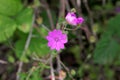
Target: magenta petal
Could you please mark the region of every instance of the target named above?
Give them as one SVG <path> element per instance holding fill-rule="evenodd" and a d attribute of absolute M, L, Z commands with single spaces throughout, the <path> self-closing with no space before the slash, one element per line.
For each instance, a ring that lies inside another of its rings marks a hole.
<path fill-rule="evenodd" d="M 66 16 L 66 17 L 64 18 L 69 19 L 69 17 L 76 17 L 75 13 L 71 12 L 69 12 Z"/>
<path fill-rule="evenodd" d="M 58 45 L 56 45 L 56 50 L 59 51 L 60 50 L 60 46 Z"/>
<path fill-rule="evenodd" d="M 57 32 L 56 33 L 60 35 L 62 35 L 62 31 L 61 30 L 57 30 Z"/>
<path fill-rule="evenodd" d="M 77 18 L 75 17 L 70 17 L 67 21 L 69 24 L 74 25 L 76 26 L 77 24 Z"/>
<path fill-rule="evenodd" d="M 63 39 L 59 41 L 62 43 L 67 43 L 67 39 Z"/>
<path fill-rule="evenodd" d="M 84 18 L 80 17 L 77 18 L 75 13 L 71 12 L 69 12 L 66 16 L 65 18 L 68 23 L 72 25 L 77 26 L 78 24 L 82 24 L 84 22 Z"/>
<path fill-rule="evenodd" d="M 64 49 L 64 44 L 61 44 L 59 45 L 61 49 Z"/>
<path fill-rule="evenodd" d="M 62 40 L 63 39 L 67 39 L 67 35 L 66 34 L 62 34 L 64 35 L 61 35 Z"/>
<path fill-rule="evenodd" d="M 52 50 L 56 48 L 56 42 L 53 42 L 51 47 L 50 47 Z"/>
<path fill-rule="evenodd" d="M 77 23 L 77 19 L 75 13 L 71 12 L 67 14 L 65 18 L 68 23 L 72 25 L 75 25 L 76 27 Z"/>
<path fill-rule="evenodd" d="M 66 43 L 67 41 L 67 36 L 68 35 L 65 34 L 61 35 L 60 43 L 61 42 L 62 43 Z"/>
<path fill-rule="evenodd" d="M 46 38 L 48 41 L 48 48 L 49 46 L 51 50 L 56 49 L 58 52 L 60 49 L 64 49 L 64 43 L 67 43 L 67 35 L 62 33 L 62 31 L 60 30 L 55 30 L 57 29 L 54 30 L 49 32 L 48 36 Z"/>
<path fill-rule="evenodd" d="M 55 48 L 57 49 L 55 50 L 60 51 L 60 48 L 58 47 Z"/>
<path fill-rule="evenodd" d="M 56 49 L 57 50 L 59 51 L 60 49 L 64 49 L 64 44 L 59 42 L 57 42 Z"/>
<path fill-rule="evenodd" d="M 49 32 L 48 35 L 51 36 L 53 35 L 53 32 Z"/>
<path fill-rule="evenodd" d="M 56 29 L 54 30 L 48 33 L 50 34 L 48 36 L 52 38 L 56 37 L 57 35 L 57 30 Z"/>
<path fill-rule="evenodd" d="M 82 17 L 78 17 L 78 22 L 76 23 L 81 24 L 85 21 L 84 20 Z"/>
<path fill-rule="evenodd" d="M 51 42 L 48 42 L 48 46 L 51 47 L 52 46 Z"/>
<path fill-rule="evenodd" d="M 50 36 L 48 36 L 45 38 L 49 41 L 54 41 L 54 39 Z"/>

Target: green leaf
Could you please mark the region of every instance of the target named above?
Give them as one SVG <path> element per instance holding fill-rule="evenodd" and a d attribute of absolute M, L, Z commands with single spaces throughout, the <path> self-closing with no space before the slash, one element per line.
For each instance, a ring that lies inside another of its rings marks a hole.
<path fill-rule="evenodd" d="M 48 35 L 48 30 L 45 29 L 43 25 L 38 26 L 40 27 L 35 27 L 37 28 L 33 30 L 33 34 L 39 37 L 39 36 L 44 37 Z"/>
<path fill-rule="evenodd" d="M 104 8 L 107 10 L 112 10 L 114 7 L 112 3 L 113 2 L 108 2 L 105 6 L 104 4 Z"/>
<path fill-rule="evenodd" d="M 41 15 L 43 19 L 43 24 L 45 24 L 49 29 L 50 27 L 50 22 L 46 11 L 44 9 L 41 14 Z M 57 17 L 54 11 L 51 11 L 52 19 L 53 19 L 53 23 L 55 23 L 57 21 Z"/>
<path fill-rule="evenodd" d="M 43 27 L 40 27 L 41 34 L 43 34 L 43 36 L 47 36 L 48 35 L 48 31 Z"/>
<path fill-rule="evenodd" d="M 10 55 L 8 57 L 8 61 L 12 63 L 16 62 L 15 61 L 14 57 Z"/>
<path fill-rule="evenodd" d="M 43 80 L 40 73 L 40 70 L 33 66 L 29 71 L 28 73 L 22 73 L 24 72 L 20 73 L 20 80 Z"/>
<path fill-rule="evenodd" d="M 29 46 L 25 56 L 30 56 L 32 55 L 30 54 L 34 53 L 38 55 L 38 57 L 41 56 L 43 56 L 49 53 L 49 48 L 47 46 L 47 41 L 45 39 L 41 38 L 32 38 Z M 26 41 L 26 39 L 22 39 L 18 41 L 17 42 L 15 46 L 17 48 L 15 49 L 16 55 L 19 59 L 20 58 L 23 52 Z M 26 58 L 27 58 L 28 57 L 26 57 Z"/>
<path fill-rule="evenodd" d="M 22 72 L 18 75 L 20 75 L 20 80 L 25 80 L 25 79 L 28 75 L 24 72 L 25 73 Z"/>
<path fill-rule="evenodd" d="M 120 14 L 118 14 L 118 15 L 108 21 L 108 26 L 107 27 L 109 32 L 112 32 L 112 35 L 117 36 L 119 36 L 120 38 Z"/>
<path fill-rule="evenodd" d="M 49 49 L 47 45 L 47 40 L 46 40 L 42 38 L 32 38 L 31 43 L 29 47 L 30 51 L 33 53 L 34 52 L 40 56 L 41 56 L 45 55 L 49 53 Z"/>
<path fill-rule="evenodd" d="M 116 41 L 111 37 L 107 35 L 103 35 L 103 36 L 99 42 L 97 44 L 96 48 L 94 52 L 94 62 L 102 64 L 111 64 L 115 59 L 118 54 L 119 48 L 119 44 L 116 42 L 118 41 Z"/>
<path fill-rule="evenodd" d="M 0 0 L 0 14 L 6 15 L 9 16 L 15 16 L 19 11 L 20 13 L 20 11 L 23 7 L 22 2 L 21 4 L 21 0 Z"/>
<path fill-rule="evenodd" d="M 118 55 L 116 60 L 114 64 L 117 66 L 119 66 L 120 64 L 120 55 Z"/>
<path fill-rule="evenodd" d="M 119 20 L 120 22 L 120 14 L 118 14 L 118 15 L 114 17 L 108 21 L 107 30 L 107 31 L 103 33 L 101 38 L 97 44 L 97 45 L 94 52 L 94 61 L 97 63 L 104 64 L 108 64 L 106 63 L 110 64 L 117 59 L 120 55 L 118 54 L 120 49 L 120 44 L 118 43 L 120 38 L 120 25 L 119 27 L 120 23 Z"/>
<path fill-rule="evenodd" d="M 93 7 L 94 9 L 95 10 L 101 11 L 102 10 L 102 6 L 96 5 Z"/>
<path fill-rule="evenodd" d="M 43 80 L 40 75 L 40 71 L 38 69 L 36 70 L 35 70 L 29 79 L 30 80 Z"/>
<path fill-rule="evenodd" d="M 7 17 L 0 15 L 0 42 L 2 42 L 6 40 L 11 37 L 16 29 L 16 23 L 14 22 L 15 21 Z"/>
<path fill-rule="evenodd" d="M 25 40 L 18 40 L 15 45 L 15 51 L 17 58 L 19 58 L 20 59 L 23 53 L 25 44 Z"/>
<path fill-rule="evenodd" d="M 25 62 L 23 63 L 28 63 L 29 61 L 28 57 L 25 53 L 25 55 L 20 57 L 20 61 Z"/>
<path fill-rule="evenodd" d="M 34 5 L 35 7 L 39 7 L 40 5 L 40 1 L 38 0 L 34 0 Z"/>
<path fill-rule="evenodd" d="M 106 69 L 103 71 L 105 71 L 105 75 L 107 78 L 105 79 L 110 80 L 114 80 L 114 74 L 115 76 L 114 71 L 115 70 L 110 69 L 108 66 L 104 68 Z"/>
<path fill-rule="evenodd" d="M 41 72 L 44 68 L 46 69 L 50 69 L 50 66 L 43 63 L 39 63 L 39 67 L 40 65 L 42 70 L 41 69 Z M 42 69 L 42 68 L 43 68 L 43 69 Z"/>
<path fill-rule="evenodd" d="M 28 33 L 30 30 L 31 25 L 32 27 L 32 21 L 33 13 L 33 9 L 31 8 L 27 8 L 25 9 L 21 12 L 19 14 L 16 18 L 17 21 L 16 21 L 19 26 L 18 27 L 19 30 L 25 33 Z"/>

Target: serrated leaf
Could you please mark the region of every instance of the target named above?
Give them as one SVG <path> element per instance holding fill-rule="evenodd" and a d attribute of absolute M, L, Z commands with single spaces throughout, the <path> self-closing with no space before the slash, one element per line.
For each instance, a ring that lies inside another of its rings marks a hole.
<path fill-rule="evenodd" d="M 11 37 L 16 29 L 16 23 L 14 22 L 15 21 L 7 17 L 0 15 L 0 42 L 2 42 L 6 40 Z"/>
<path fill-rule="evenodd" d="M 34 52 L 40 56 L 41 56 L 45 55 L 49 53 L 49 49 L 47 45 L 47 40 L 46 40 L 42 38 L 34 38 L 31 40 L 31 44 L 30 44 L 29 48 L 32 53 Z"/>
<path fill-rule="evenodd" d="M 120 14 L 118 14 L 118 15 L 108 21 L 107 30 L 107 31 L 102 34 L 102 37 L 97 44 L 97 45 L 94 52 L 94 60 L 96 63 L 105 64 L 109 63 L 110 64 L 118 57 L 116 56 L 120 56 L 118 53 L 119 53 L 120 45 L 118 42 L 119 42 L 120 36 L 120 25 L 119 27 L 120 23 L 119 20 L 120 22 Z"/>
<path fill-rule="evenodd" d="M 22 2 L 21 4 L 21 0 L 0 0 L 0 14 L 6 15 L 9 16 L 15 16 L 19 11 L 20 13 L 20 11 L 23 7 Z"/>
<path fill-rule="evenodd" d="M 107 27 L 109 32 L 112 32 L 113 35 L 118 36 L 120 37 L 120 14 L 118 14 L 118 15 L 108 21 L 108 26 Z"/>
<path fill-rule="evenodd" d="M 25 44 L 25 40 L 20 40 L 16 42 L 15 47 L 15 52 L 18 59 L 19 57 L 19 60 L 22 56 L 24 49 Z"/>
<path fill-rule="evenodd" d="M 27 8 L 25 9 L 19 13 L 19 14 L 16 18 L 17 21 L 16 21 L 19 26 L 18 29 L 22 31 L 23 32 L 28 33 L 30 30 L 31 25 L 32 27 L 32 21 L 33 13 L 33 9 L 31 8 Z"/>
<path fill-rule="evenodd" d="M 119 49 L 119 44 L 116 42 L 118 41 L 116 41 L 112 38 L 109 36 L 103 36 L 99 42 L 97 44 L 96 48 L 94 52 L 94 62 L 101 64 L 111 64 L 115 59 L 118 53 Z"/>
<path fill-rule="evenodd" d="M 27 54 L 24 56 L 29 56 L 33 53 L 37 54 L 39 56 L 43 56 L 49 53 L 49 48 L 47 46 L 47 41 L 45 39 L 41 38 L 32 38 L 29 46 L 27 51 L 30 51 L 25 53 Z M 16 51 L 16 55 L 19 59 L 20 58 L 24 49 L 25 44 L 26 40 L 27 39 L 22 39 L 18 41 L 17 42 L 15 46 L 16 48 L 15 53 Z"/>

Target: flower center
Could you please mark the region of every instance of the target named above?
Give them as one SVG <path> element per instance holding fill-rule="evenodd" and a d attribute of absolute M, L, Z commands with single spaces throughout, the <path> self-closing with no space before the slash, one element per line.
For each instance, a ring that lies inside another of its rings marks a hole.
<path fill-rule="evenodd" d="M 57 42 L 60 40 L 58 39 L 60 38 L 56 37 L 53 39 Z"/>
<path fill-rule="evenodd" d="M 71 14 L 72 17 L 75 17 L 75 14 Z"/>

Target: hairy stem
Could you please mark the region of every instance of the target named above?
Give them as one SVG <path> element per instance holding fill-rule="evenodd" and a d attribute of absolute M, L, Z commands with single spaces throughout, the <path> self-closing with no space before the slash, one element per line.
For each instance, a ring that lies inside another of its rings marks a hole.
<path fill-rule="evenodd" d="M 55 77 L 53 65 L 53 55 L 51 53 L 50 59 L 50 63 L 51 73 L 51 77 L 52 79 L 50 80 L 55 80 Z"/>

